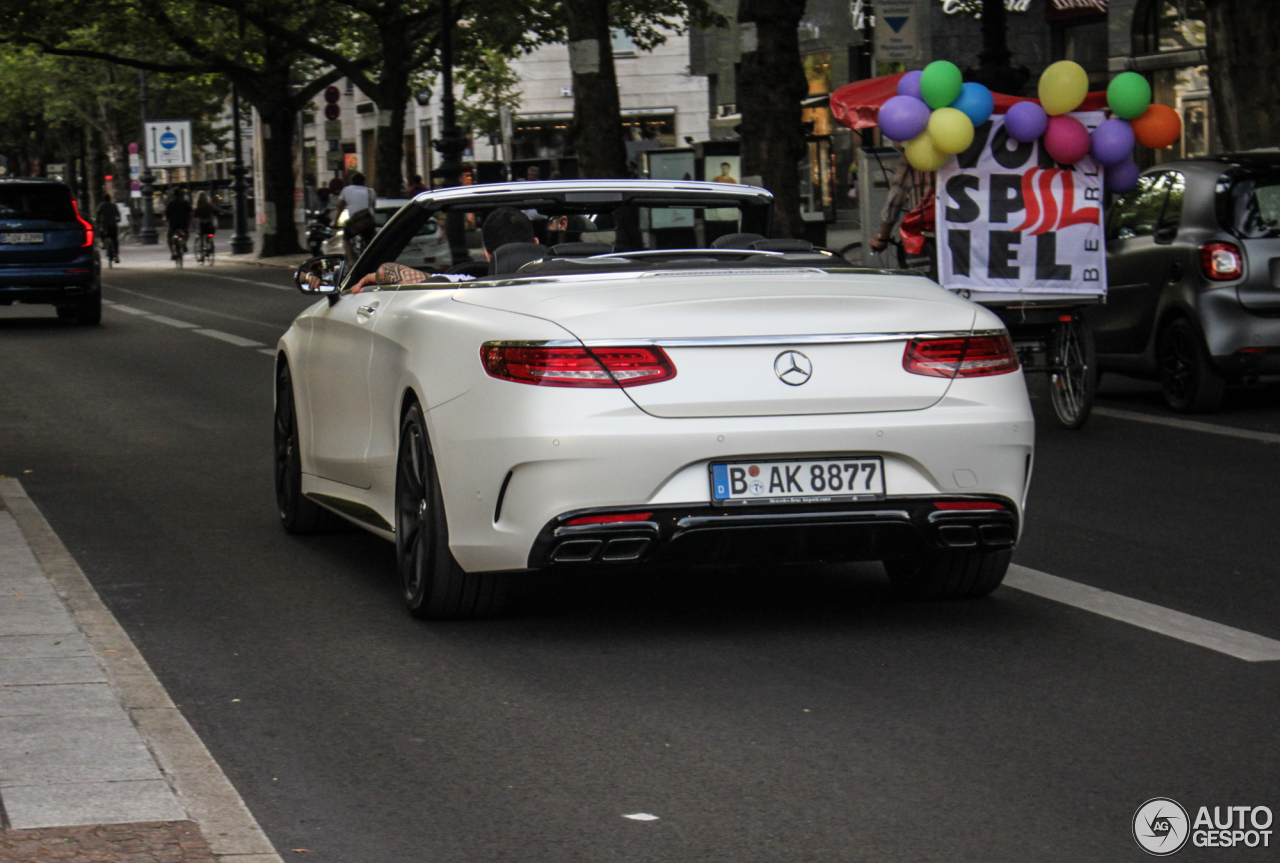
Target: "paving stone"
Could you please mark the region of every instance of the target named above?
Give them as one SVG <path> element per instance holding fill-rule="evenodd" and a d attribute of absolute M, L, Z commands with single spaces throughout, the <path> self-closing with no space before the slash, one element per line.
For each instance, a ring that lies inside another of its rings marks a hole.
<path fill-rule="evenodd" d="M 0 636 L 0 661 L 51 658 L 62 658 L 76 656 L 91 656 L 92 652 L 88 643 L 78 631 L 73 633 L 20 635 L 4 634 Z"/>
<path fill-rule="evenodd" d="M 104 671 L 93 656 L 71 656 L 67 657 L 48 657 L 21 659 L 0 659 L 0 686 L 76 684 L 85 683 L 106 683 Z"/>
<path fill-rule="evenodd" d="M 119 709 L 116 698 L 107 683 L 80 683 L 61 685 L 10 685 L 0 686 L 0 717 L 57 714 L 95 715 L 109 717 Z"/>
<path fill-rule="evenodd" d="M 215 859 L 195 824 L 188 820 L 144 823 L 114 824 L 15 830 L 0 833 L 0 861 L 29 861 L 68 860 L 77 863 L 214 863 Z"/>
<path fill-rule="evenodd" d="M 4 789 L 4 803 L 7 816 L 14 827 L 23 828 L 134 822 L 140 819 L 151 821 L 185 820 L 186 814 L 178 804 L 167 784 L 161 779 L 134 781 L 33 785 Z"/>
<path fill-rule="evenodd" d="M 0 783 L 5 807 L 12 813 L 9 804 L 10 788 L 17 786 L 160 779 L 159 770 L 137 731 L 122 710 L 117 709 L 114 715 L 53 715 L 0 717 L 0 739 L 6 742 L 0 749 Z"/>

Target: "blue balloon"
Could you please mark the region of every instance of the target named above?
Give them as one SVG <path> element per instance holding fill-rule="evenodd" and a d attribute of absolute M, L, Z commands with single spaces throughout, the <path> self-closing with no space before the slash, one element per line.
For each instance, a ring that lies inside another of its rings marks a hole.
<path fill-rule="evenodd" d="M 967 115 L 976 128 L 989 120 L 994 110 L 994 99 L 990 90 L 985 86 L 976 82 L 968 82 L 963 84 L 960 95 L 949 105 Z"/>

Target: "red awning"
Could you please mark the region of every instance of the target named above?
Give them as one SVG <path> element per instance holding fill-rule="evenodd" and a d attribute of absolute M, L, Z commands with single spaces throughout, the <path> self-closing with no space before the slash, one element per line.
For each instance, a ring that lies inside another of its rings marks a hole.
<path fill-rule="evenodd" d="M 876 126 L 880 107 L 897 93 L 897 85 L 905 73 L 853 82 L 838 89 L 830 96 L 832 113 L 838 123 L 852 129 L 872 128 Z M 1090 92 L 1077 111 L 1093 111 L 1106 109 L 1106 91 Z M 1036 99 L 993 93 L 996 114 L 1003 114 L 1015 103 L 1023 101 L 1040 101 Z"/>

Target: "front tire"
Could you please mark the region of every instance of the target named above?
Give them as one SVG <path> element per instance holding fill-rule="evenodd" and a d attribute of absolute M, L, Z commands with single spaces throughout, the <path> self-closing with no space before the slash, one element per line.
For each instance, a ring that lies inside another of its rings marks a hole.
<path fill-rule="evenodd" d="M 290 371 L 287 365 L 282 365 L 277 375 L 274 429 L 274 467 L 277 507 L 282 526 L 289 533 L 297 535 L 319 534 L 329 532 L 341 523 L 340 517 L 306 498 L 301 491 L 301 470 L 298 425 Z"/>
<path fill-rule="evenodd" d="M 1161 335 L 1159 346 L 1159 365 L 1165 402 L 1172 410 L 1183 413 L 1204 413 L 1216 410 L 1225 396 L 1226 379 L 1214 366 L 1197 329 L 1189 320 L 1183 318 L 1175 321 Z"/>
<path fill-rule="evenodd" d="M 440 482 L 431 450 L 421 407 L 414 402 L 406 412 L 401 425 L 396 480 L 396 556 L 403 596 L 412 616 L 428 619 L 456 619 L 489 617 L 499 614 L 505 602 L 508 578 L 504 574 L 464 572 L 449 550 L 448 528 Z"/>
<path fill-rule="evenodd" d="M 1096 354 L 1092 332 L 1082 319 L 1075 317 L 1070 321 L 1060 323 L 1050 338 L 1050 350 L 1051 364 L 1063 369 L 1050 375 L 1050 398 L 1060 424 L 1066 429 L 1079 430 L 1084 426 L 1092 410 L 1097 388 Z"/>
<path fill-rule="evenodd" d="M 885 566 L 895 593 L 902 598 L 919 600 L 936 599 L 969 599 L 983 597 L 995 590 L 1003 580 L 1011 559 L 1012 550 L 990 551 L 967 551 L 948 549 L 931 550 L 919 557 L 886 561 Z"/>

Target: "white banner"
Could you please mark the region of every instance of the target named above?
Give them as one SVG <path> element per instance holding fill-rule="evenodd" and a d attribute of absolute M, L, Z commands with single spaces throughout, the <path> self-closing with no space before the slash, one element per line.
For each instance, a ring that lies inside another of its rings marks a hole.
<path fill-rule="evenodd" d="M 1103 170 L 1088 156 L 1069 168 L 1057 164 L 1044 151 L 1040 142 L 1020 143 L 1008 137 L 1001 114 L 978 129 L 973 145 L 938 171 L 936 212 L 939 281 L 945 288 L 961 290 L 1097 295 L 1106 293 L 1106 266 L 1103 230 Z M 1071 114 L 1092 131 L 1105 117 L 1100 111 Z"/>

